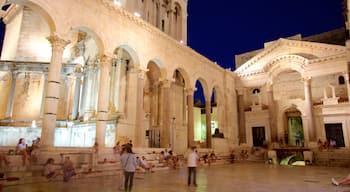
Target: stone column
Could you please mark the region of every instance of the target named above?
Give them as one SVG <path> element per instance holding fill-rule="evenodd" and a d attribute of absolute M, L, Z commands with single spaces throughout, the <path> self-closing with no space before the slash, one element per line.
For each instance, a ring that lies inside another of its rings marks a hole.
<path fill-rule="evenodd" d="M 211 148 L 211 139 L 212 141 L 211 136 L 212 138 L 211 129 L 211 107 L 210 96 L 207 96 L 205 102 L 206 121 L 206 132 L 207 144 L 207 148 Z"/>
<path fill-rule="evenodd" d="M 350 102 L 350 86 L 349 75 L 350 74 L 346 73 L 345 72 L 344 77 L 347 88 L 348 101 Z"/>
<path fill-rule="evenodd" d="M 246 135 L 245 118 L 244 101 L 243 89 L 239 89 L 241 90 L 238 90 L 238 121 L 239 129 L 238 134 L 239 140 L 238 144 L 246 143 Z"/>
<path fill-rule="evenodd" d="M 316 134 L 314 125 L 313 110 L 312 96 L 311 87 L 311 79 L 310 77 L 308 78 L 304 78 L 304 85 L 305 101 L 305 105 L 306 111 L 305 109 L 306 115 L 305 113 L 307 121 L 307 123 L 306 121 L 308 131 L 309 139 L 310 142 L 316 142 Z"/>
<path fill-rule="evenodd" d="M 166 80 L 162 81 L 162 105 L 162 119 L 161 138 L 161 147 L 167 147 L 170 141 L 170 98 L 170 91 L 171 81 L 169 80 Z"/>
<path fill-rule="evenodd" d="M 48 149 L 53 147 L 54 141 L 54 136 L 56 125 L 56 119 L 58 103 L 60 94 L 61 80 L 62 58 L 64 47 L 70 42 L 61 38 L 57 34 L 47 37 L 51 44 L 52 48 L 52 54 L 48 74 L 48 80 L 47 84 L 45 100 L 44 109 L 44 114 L 42 126 L 42 131 L 41 135 L 42 147 Z"/>
<path fill-rule="evenodd" d="M 12 112 L 14 96 L 15 89 L 16 85 L 17 73 L 16 71 L 12 71 L 11 74 L 12 74 L 11 83 L 10 93 L 7 105 L 6 117 L 11 119 L 12 117 Z"/>
<path fill-rule="evenodd" d="M 145 79 L 146 71 L 141 70 L 139 69 L 137 80 L 136 106 L 136 110 L 135 135 L 135 146 L 140 147 L 144 147 L 144 143 L 145 131 L 143 121 L 144 123 L 144 116 L 143 99 L 143 95 L 144 83 Z"/>
<path fill-rule="evenodd" d="M 271 134 L 271 142 L 278 142 L 278 138 L 277 121 L 277 117 L 276 104 L 274 100 L 273 92 L 273 88 L 272 85 L 269 85 L 267 88 L 268 105 L 269 113 L 269 119 Z"/>
<path fill-rule="evenodd" d="M 109 89 L 110 77 L 109 72 L 110 74 L 111 62 L 111 57 L 105 56 L 104 55 L 101 59 L 100 64 L 100 78 L 99 82 L 98 101 L 97 117 L 96 126 L 96 141 L 98 144 L 99 148 L 104 148 L 105 146 L 105 139 L 106 127 L 108 119 Z"/>
<path fill-rule="evenodd" d="M 44 78 L 44 84 L 42 94 L 41 110 L 40 111 L 40 118 L 43 118 L 44 114 L 44 108 L 45 100 L 46 92 L 48 75 L 46 72 L 43 74 Z"/>
<path fill-rule="evenodd" d="M 170 9 L 168 10 L 169 18 L 169 35 L 176 39 L 175 34 L 174 36 L 175 32 L 176 27 L 174 25 L 174 12 L 171 5 L 170 4 Z"/>
<path fill-rule="evenodd" d="M 193 146 L 194 140 L 194 90 L 192 89 L 187 89 L 187 115 L 188 137 L 188 147 L 189 147 Z"/>
<path fill-rule="evenodd" d="M 72 108 L 72 114 L 71 116 L 72 120 L 76 120 L 78 117 L 78 112 L 80 99 L 81 81 L 81 77 L 82 75 L 80 70 L 76 69 L 75 78 L 74 95 L 73 103 Z"/>

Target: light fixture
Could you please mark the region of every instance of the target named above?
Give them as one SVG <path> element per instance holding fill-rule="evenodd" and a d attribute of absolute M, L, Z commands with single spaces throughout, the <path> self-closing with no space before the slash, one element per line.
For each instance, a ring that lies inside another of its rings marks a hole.
<path fill-rule="evenodd" d="M 119 7 L 121 7 L 121 4 L 119 0 L 113 0 L 113 3 Z"/>
<path fill-rule="evenodd" d="M 36 128 L 36 121 L 34 120 L 33 119 L 31 127 L 34 128 Z"/>
<path fill-rule="evenodd" d="M 134 12 L 134 16 L 139 17 L 141 17 L 140 13 L 136 12 Z"/>
<path fill-rule="evenodd" d="M 180 40 L 180 43 L 183 44 L 185 42 L 182 40 Z"/>

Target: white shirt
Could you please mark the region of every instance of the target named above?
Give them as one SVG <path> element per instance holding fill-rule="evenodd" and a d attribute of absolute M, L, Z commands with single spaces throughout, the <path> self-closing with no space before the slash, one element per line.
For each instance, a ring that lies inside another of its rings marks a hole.
<path fill-rule="evenodd" d="M 187 163 L 188 167 L 197 167 L 197 163 L 199 158 L 196 152 L 195 151 L 191 152 L 188 156 Z"/>

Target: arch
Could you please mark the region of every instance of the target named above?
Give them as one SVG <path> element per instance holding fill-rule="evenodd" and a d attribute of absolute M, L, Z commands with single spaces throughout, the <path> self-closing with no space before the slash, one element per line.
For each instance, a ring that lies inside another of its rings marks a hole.
<path fill-rule="evenodd" d="M 308 63 L 307 59 L 301 56 L 297 55 L 283 55 L 275 58 L 264 67 L 264 71 L 269 73 L 269 82 L 272 82 L 274 78 L 278 76 L 281 72 L 288 71 L 292 70 L 296 71 L 301 74 L 302 77 L 304 77 L 305 67 Z"/>
<path fill-rule="evenodd" d="M 160 72 L 160 77 L 158 78 L 162 79 L 165 79 L 167 77 L 167 73 L 166 68 L 165 68 L 163 63 L 158 59 L 156 58 L 154 58 L 150 60 L 147 64 L 147 69 L 148 67 L 148 66 L 151 62 L 153 63 L 159 68 Z"/>
<path fill-rule="evenodd" d="M 189 75 L 188 74 L 184 69 L 179 67 L 180 68 L 176 68 L 171 74 L 175 74 L 174 73 L 176 70 L 180 72 L 180 73 L 184 79 L 185 83 L 185 89 L 190 89 L 194 87 L 196 86 L 194 86 L 192 87 L 190 83 Z"/>
<path fill-rule="evenodd" d="M 199 77 L 195 82 L 199 81 L 203 89 L 205 100 L 209 99 L 210 101 L 211 93 L 210 95 L 211 91 L 210 91 L 208 86 L 207 83 L 204 78 Z"/>
<path fill-rule="evenodd" d="M 100 59 L 104 54 L 105 50 L 104 45 L 101 38 L 99 37 L 97 33 L 88 27 L 84 26 L 77 26 L 70 28 L 74 31 L 75 30 L 80 30 L 88 33 L 93 39 L 97 46 L 99 55 L 97 55 Z"/>
<path fill-rule="evenodd" d="M 52 33 L 56 31 L 56 27 L 55 23 L 53 19 L 49 13 L 50 12 L 43 7 L 45 6 L 40 5 L 36 2 L 34 2 L 30 0 L 10 0 L 6 3 L 11 4 L 17 4 L 29 7 L 31 9 L 39 13 L 46 21 L 48 25 L 51 32 Z"/>
<path fill-rule="evenodd" d="M 135 50 L 128 45 L 121 45 L 117 47 L 114 51 L 114 53 L 117 53 L 118 50 L 121 49 L 125 50 L 130 56 L 132 61 L 132 65 L 130 66 L 135 67 L 140 67 L 140 63 L 139 58 Z"/>

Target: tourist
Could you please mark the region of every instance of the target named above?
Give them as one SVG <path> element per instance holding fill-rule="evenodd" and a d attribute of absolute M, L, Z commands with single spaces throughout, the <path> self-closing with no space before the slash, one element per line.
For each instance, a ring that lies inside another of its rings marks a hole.
<path fill-rule="evenodd" d="M 43 175 L 49 180 L 54 179 L 58 174 L 59 176 L 59 172 L 57 168 L 56 170 L 54 163 L 54 159 L 52 158 L 48 158 L 50 159 L 47 159 L 46 163 L 45 163 L 43 171 Z"/>
<path fill-rule="evenodd" d="M 198 155 L 195 150 L 197 148 L 194 146 L 192 147 L 191 148 L 191 152 L 188 156 L 187 162 L 188 168 L 188 186 L 190 186 L 191 182 L 191 178 L 193 174 L 193 183 L 195 187 L 197 187 L 196 178 L 196 168 L 198 164 L 199 159 Z"/>
<path fill-rule="evenodd" d="M 35 140 L 34 140 L 31 148 L 32 152 L 31 150 L 30 157 L 31 163 L 37 163 L 38 158 L 40 151 L 40 137 L 39 137 Z"/>
<path fill-rule="evenodd" d="M 119 140 L 113 148 L 114 155 L 115 154 L 119 154 L 121 151 L 120 141 Z"/>
<path fill-rule="evenodd" d="M 124 186 L 124 190 L 127 191 L 132 191 L 134 173 L 135 173 L 137 165 L 136 158 L 135 154 L 132 152 L 132 148 L 129 146 L 124 149 L 126 149 L 125 153 L 122 154 L 121 159 L 121 163 L 123 167 L 125 179 Z"/>
<path fill-rule="evenodd" d="M 217 158 L 215 152 L 214 154 L 214 149 L 210 154 L 210 160 L 214 162 L 215 162 Z"/>
<path fill-rule="evenodd" d="M 154 166 L 152 164 L 148 163 L 145 157 L 143 155 L 140 160 L 140 166 L 144 169 L 150 172 L 153 172 L 152 167 Z"/>
<path fill-rule="evenodd" d="M 22 165 L 25 166 L 27 157 L 28 155 L 27 148 L 27 144 L 25 142 L 24 138 L 20 138 L 16 147 L 16 154 L 18 155 L 22 155 Z"/>
<path fill-rule="evenodd" d="M 337 181 L 333 178 L 331 180 L 332 184 L 336 185 L 337 186 L 342 185 L 346 185 L 350 184 L 350 173 L 349 175 L 340 181 L 339 182 Z"/>
<path fill-rule="evenodd" d="M 125 177 L 124 173 L 125 172 L 119 174 L 119 190 L 124 190 L 124 185 Z M 122 147 L 120 152 L 120 156 L 122 156 L 125 152 L 126 154 L 126 149 L 127 148 L 123 147 L 125 145 L 122 145 Z M 120 162 L 120 169 L 123 170 L 123 166 Z"/>
<path fill-rule="evenodd" d="M 323 143 L 321 139 L 320 140 L 319 138 L 317 143 L 319 151 L 323 151 Z"/>
<path fill-rule="evenodd" d="M 10 163 L 7 157 L 7 156 L 4 152 L 0 152 L 0 167 L 2 167 L 2 162 L 4 162 L 7 167 Z"/>
<path fill-rule="evenodd" d="M 63 180 L 64 182 L 68 182 L 72 176 L 76 175 L 76 173 L 74 167 L 73 162 L 71 161 L 69 156 L 67 156 L 66 158 L 65 156 L 65 161 L 64 161 L 62 166 L 63 172 Z"/>
<path fill-rule="evenodd" d="M 164 155 L 164 151 L 161 151 L 158 158 L 159 158 L 159 163 L 164 163 L 165 156 Z"/>

